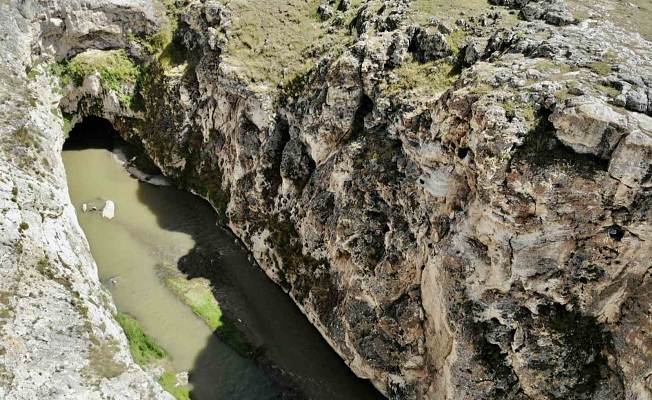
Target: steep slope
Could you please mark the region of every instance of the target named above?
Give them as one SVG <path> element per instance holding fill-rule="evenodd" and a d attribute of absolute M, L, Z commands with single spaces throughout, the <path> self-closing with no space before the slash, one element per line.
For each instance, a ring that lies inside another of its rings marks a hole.
<path fill-rule="evenodd" d="M 142 145 L 150 157 L 178 184 L 209 200 L 227 225 L 244 241 L 268 276 L 281 285 L 357 374 L 370 379 L 388 397 L 398 399 L 644 399 L 651 398 L 649 317 L 652 161 L 652 57 L 645 27 L 635 22 L 649 15 L 647 8 L 608 1 L 475 1 L 453 6 L 443 1 L 255 1 L 177 2 L 167 10 L 174 23 L 162 35 L 135 35 L 125 45 L 135 64 L 142 65 L 140 76 L 117 87 L 104 83 L 101 73 L 82 74 L 79 69 L 65 69 L 66 93 L 59 106 L 76 121 L 88 114 L 108 117 L 127 139 Z M 638 18 L 625 17 L 623 7 Z"/>
<path fill-rule="evenodd" d="M 58 103 L 60 95 L 50 90 L 50 83 L 44 73 L 30 69 L 34 62 L 32 54 L 33 39 L 45 33 L 64 55 L 91 46 L 99 47 L 121 45 L 123 29 L 141 30 L 154 24 L 148 3 L 108 2 L 58 2 L 49 8 L 41 3 L 23 2 L 20 8 L 9 2 L 0 3 L 0 63 L 3 67 L 0 77 L 0 113 L 4 117 L 0 129 L 0 264 L 0 355 L 0 399 L 72 398 L 171 399 L 152 378 L 133 362 L 123 332 L 113 317 L 115 310 L 110 295 L 98 282 L 96 267 L 68 196 L 65 173 L 60 156 L 64 139 L 59 111 L 52 105 Z M 43 40 L 42 44 L 48 47 L 53 44 Z"/>

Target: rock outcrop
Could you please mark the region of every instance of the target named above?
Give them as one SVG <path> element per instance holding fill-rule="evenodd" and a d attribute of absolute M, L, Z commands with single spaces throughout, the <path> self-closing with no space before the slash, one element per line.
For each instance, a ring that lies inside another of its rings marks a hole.
<path fill-rule="evenodd" d="M 305 12 L 310 22 L 299 19 L 306 2 L 250 1 L 254 4 L 188 1 L 169 13 L 178 19 L 178 29 L 164 51 L 147 55 L 142 40 L 125 43 L 131 55 L 147 66 L 138 87 L 125 82 L 138 105 L 107 101 L 117 95 L 110 87 L 68 84 L 61 107 L 78 119 L 93 114 L 109 118 L 126 139 L 139 143 L 171 181 L 209 200 L 227 225 L 242 239 L 269 277 L 281 285 L 357 375 L 370 379 L 390 399 L 652 399 L 649 301 L 652 201 L 652 56 L 647 39 L 582 1 L 493 1 L 497 7 L 464 8 L 450 5 L 443 16 L 417 2 L 368 0 L 362 4 L 324 2 Z M 321 33 L 304 49 L 292 34 L 293 24 L 273 25 L 280 14 Z M 307 59 L 315 62 L 308 72 L 294 65 Z M 261 31 L 245 31 L 253 19 Z M 606 0 L 604 10 L 618 8 Z"/>
<path fill-rule="evenodd" d="M 110 47 L 123 44 L 125 30 L 139 31 L 155 25 L 144 10 L 152 4 L 121 1 L 90 2 L 60 1 L 47 3 L 26 1 L 15 4 L 7 2 L 0 3 L 0 113 L 4 116 L 0 128 L 0 277 L 0 398 L 5 399 L 173 399 L 152 378 L 133 362 L 124 333 L 113 317 L 115 309 L 108 291 L 101 286 L 88 244 L 78 223 L 68 195 L 61 151 L 64 139 L 61 116 L 55 107 L 61 96 L 51 89 L 51 83 L 42 69 L 30 71 L 36 59 L 32 52 L 41 45 L 62 57 L 88 47 Z"/>

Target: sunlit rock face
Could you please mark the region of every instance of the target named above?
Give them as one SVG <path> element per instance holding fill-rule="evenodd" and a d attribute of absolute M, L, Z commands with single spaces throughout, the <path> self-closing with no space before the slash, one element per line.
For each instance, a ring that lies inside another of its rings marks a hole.
<path fill-rule="evenodd" d="M 589 14 L 581 1 L 493 1 L 494 8 L 453 10 L 454 21 L 417 20 L 420 3 L 370 0 L 361 5 L 324 4 L 319 15 L 326 39 L 347 29 L 346 40 L 332 42 L 310 69 L 279 86 L 272 75 L 258 77 L 238 55 L 244 11 L 237 3 L 190 2 L 180 10 L 174 48 L 191 63 L 151 62 L 144 84 L 137 88 L 144 104 L 136 111 L 108 100 L 116 94 L 89 81 L 69 90 L 59 105 L 76 117 L 97 113 L 111 120 L 125 138 L 139 143 L 175 183 L 209 200 L 229 227 L 241 238 L 268 276 L 282 286 L 357 375 L 367 378 L 392 399 L 651 399 L 649 318 L 652 158 L 652 71 L 649 41 L 593 10 Z M 270 64 L 288 55 L 261 39 L 251 57 L 269 52 Z M 129 52 L 140 55 L 138 43 L 129 43 Z M 255 4 L 262 8 L 279 6 L 274 2 Z"/>
<path fill-rule="evenodd" d="M 96 267 L 68 196 L 65 173 L 60 154 L 64 139 L 60 114 L 56 109 L 60 96 L 50 85 L 50 80 L 43 72 L 28 74 L 42 49 L 42 57 L 54 56 L 62 57 L 74 50 L 78 52 L 87 47 L 110 47 L 123 45 L 126 31 L 138 32 L 156 26 L 146 10 L 153 4 L 121 1 L 85 2 L 27 2 L 14 5 L 12 1 L 0 4 L 0 65 L 0 89 L 2 121 L 0 125 L 0 258 L 0 331 L 0 399 L 56 399 L 65 398 L 88 399 L 112 398 L 135 399 L 173 399 L 132 360 L 124 333 L 114 319 L 115 310 L 109 292 L 99 284 Z"/>

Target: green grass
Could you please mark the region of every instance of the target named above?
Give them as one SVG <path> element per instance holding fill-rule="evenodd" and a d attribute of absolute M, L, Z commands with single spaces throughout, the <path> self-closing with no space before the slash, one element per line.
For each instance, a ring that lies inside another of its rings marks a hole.
<path fill-rule="evenodd" d="M 63 135 L 64 133 L 64 138 L 67 139 L 71 130 L 72 130 L 72 122 L 71 118 L 67 115 L 63 114 L 62 118 L 64 123 L 62 129 Z"/>
<path fill-rule="evenodd" d="M 452 51 L 453 55 L 457 56 L 462 48 L 466 45 L 467 41 L 467 34 L 463 30 L 459 29 L 446 36 L 446 39 Z"/>
<path fill-rule="evenodd" d="M 490 11 L 492 6 L 485 0 L 469 0 L 461 1 L 439 0 L 411 0 L 410 13 L 409 17 L 412 22 L 424 25 L 428 24 L 431 18 L 436 18 L 446 24 L 451 28 L 455 26 L 455 20 L 460 18 L 460 12 L 466 13 L 462 18 L 467 19 L 472 16 L 477 17 Z M 504 23 L 510 26 L 517 22 L 516 15 L 511 15 L 504 12 Z"/>
<path fill-rule="evenodd" d="M 551 61 L 547 59 L 538 59 L 535 66 L 536 70 L 544 72 L 549 71 L 555 68 L 556 64 Z"/>
<path fill-rule="evenodd" d="M 591 70 L 599 75 L 604 76 L 611 74 L 612 70 L 611 66 L 609 63 L 602 61 L 595 61 L 588 66 Z"/>
<path fill-rule="evenodd" d="M 110 51 L 88 51 L 80 54 L 70 60 L 63 61 L 52 66 L 52 73 L 60 77 L 64 85 L 71 81 L 77 86 L 82 86 L 85 77 L 98 72 L 100 77 L 101 84 L 104 89 L 122 92 L 122 83 L 135 83 L 140 73 L 139 68 L 124 50 L 112 50 Z"/>
<path fill-rule="evenodd" d="M 532 105 L 531 104 L 527 104 L 523 109 L 521 113 L 526 122 L 527 125 L 532 129 L 535 127 L 538 122 L 536 113 Z"/>
<path fill-rule="evenodd" d="M 250 344 L 249 344 L 244 336 L 223 313 L 218 302 L 213 295 L 209 281 L 203 278 L 188 279 L 184 277 L 173 276 L 164 278 L 166 285 L 172 289 L 193 311 L 200 318 L 216 333 L 221 340 L 245 357 L 253 357 L 256 349 Z"/>
<path fill-rule="evenodd" d="M 607 1 L 604 4 L 585 0 L 567 0 L 569 4 L 577 8 L 574 12 L 575 17 L 579 19 L 585 19 L 589 18 L 589 12 L 594 14 L 590 17 L 597 20 L 604 19 L 609 20 L 632 31 L 640 33 L 646 40 L 652 40 L 652 26 L 649 22 L 652 18 L 652 3 L 648 0 L 639 0 L 617 1 L 613 0 Z"/>
<path fill-rule="evenodd" d="M 115 318 L 124 331 L 128 341 L 131 354 L 135 362 L 142 366 L 150 365 L 161 360 L 169 360 L 169 356 L 166 351 L 151 338 L 143 329 L 137 320 L 130 316 L 122 313 L 118 313 Z M 186 386 L 177 386 L 176 374 L 172 371 L 165 371 L 158 381 L 162 388 L 171 394 L 178 400 L 191 400 L 190 391 Z"/>
<path fill-rule="evenodd" d="M 144 366 L 150 364 L 156 360 L 168 358 L 168 356 L 164 349 L 153 340 L 148 334 L 144 332 L 137 320 L 125 314 L 117 313 L 116 319 L 123 329 L 128 340 L 131 353 L 137 364 Z"/>
<path fill-rule="evenodd" d="M 185 387 L 176 385 L 177 381 L 176 374 L 170 372 L 166 372 L 159 378 L 158 382 L 166 391 L 174 396 L 178 400 L 192 400 L 189 389 Z"/>
<path fill-rule="evenodd" d="M 615 98 L 621 94 L 621 90 L 619 90 L 608 83 L 603 83 L 601 84 L 597 84 L 593 85 L 594 88 L 600 92 L 611 98 Z"/>

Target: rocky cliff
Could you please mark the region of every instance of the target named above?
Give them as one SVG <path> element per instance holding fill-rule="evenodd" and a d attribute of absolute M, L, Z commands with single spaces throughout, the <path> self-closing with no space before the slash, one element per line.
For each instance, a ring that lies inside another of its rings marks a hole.
<path fill-rule="evenodd" d="M 21 2 L 17 4 L 4 1 L 0 4 L 0 113 L 3 119 L 0 128 L 0 268 L 0 399 L 97 399 L 104 398 L 137 399 L 173 399 L 132 360 L 124 334 L 114 319 L 115 309 L 109 293 L 99 283 L 95 264 L 69 198 L 61 153 L 64 138 L 60 113 L 56 107 L 62 95 L 50 89 L 52 85 L 34 53 L 35 39 L 41 37 L 40 44 L 62 57 L 88 47 L 123 46 L 123 30 L 132 29 L 137 32 L 156 25 L 151 4 L 119 1 L 66 2 Z"/>
<path fill-rule="evenodd" d="M 650 318 L 652 182 L 652 34 L 645 23 L 652 14 L 644 0 L 626 4 L 609 0 L 472 1 L 457 5 L 435 0 L 300 1 L 252 0 L 221 2 L 181 1 L 167 5 L 168 22 L 155 31 L 142 21 L 118 38 L 107 33 L 74 35 L 51 28 L 34 35 L 32 54 L 61 62 L 86 47 L 127 49 L 125 53 L 84 53 L 58 66 L 65 94 L 59 106 L 74 122 L 89 114 L 107 117 L 128 140 L 138 144 L 175 183 L 211 201 L 223 221 L 244 241 L 268 276 L 282 286 L 328 341 L 358 375 L 370 379 L 382 393 L 393 399 L 652 399 Z M 117 57 L 128 58 L 138 72 L 137 76 L 112 71 Z M 119 13 L 112 11 L 95 16 L 113 22 Z"/>

